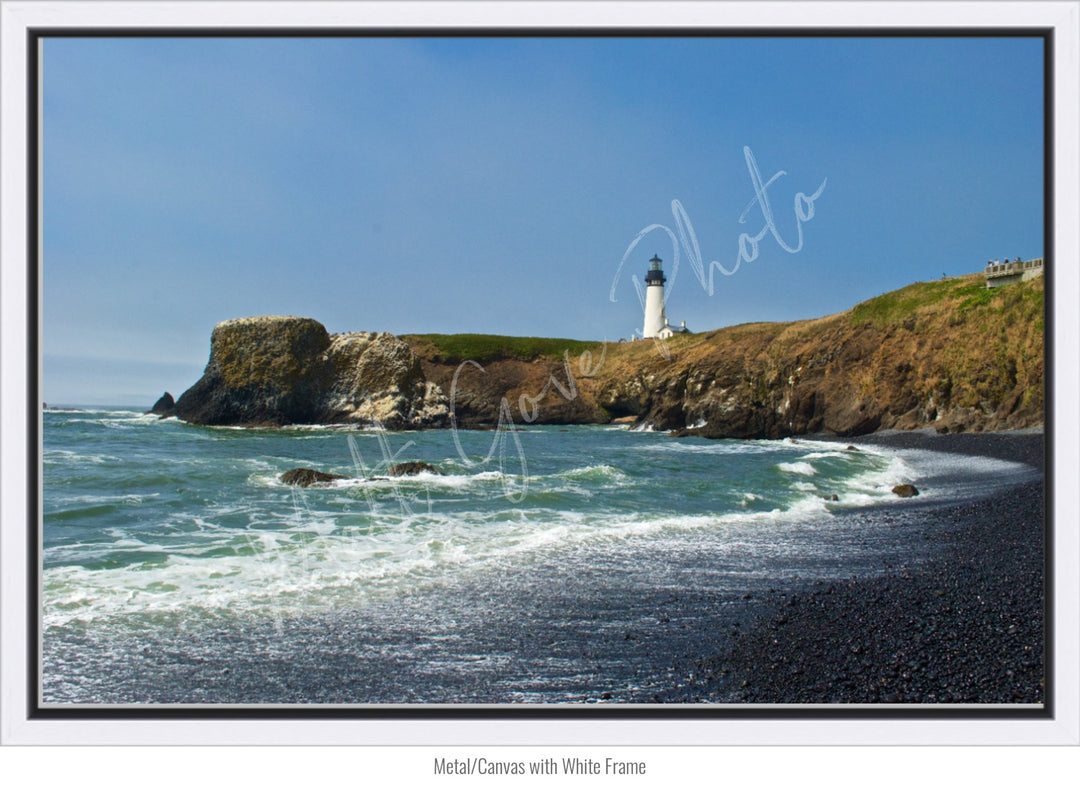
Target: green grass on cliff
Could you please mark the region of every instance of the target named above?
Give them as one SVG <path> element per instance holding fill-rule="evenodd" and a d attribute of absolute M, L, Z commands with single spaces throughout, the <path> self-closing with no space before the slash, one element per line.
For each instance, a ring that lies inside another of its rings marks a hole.
<path fill-rule="evenodd" d="M 919 282 L 860 303 L 851 310 L 850 319 L 852 326 L 870 324 L 878 328 L 887 328 L 903 324 L 920 314 L 925 314 L 933 310 L 950 310 L 954 321 L 964 321 L 984 309 L 995 311 L 1006 309 L 1023 313 L 1027 316 L 1034 316 L 1043 310 L 1043 293 L 1040 280 L 988 289 L 981 273 L 931 282 Z"/>
<path fill-rule="evenodd" d="M 586 351 L 598 350 L 601 343 L 577 340 L 531 337 L 521 337 L 479 334 L 419 334 L 400 337 L 422 355 L 435 362 L 448 363 L 460 363 L 468 360 L 483 362 L 498 359 L 532 360 L 538 358 L 559 358 L 568 350 L 572 358 Z"/>
<path fill-rule="evenodd" d="M 856 326 L 868 323 L 880 328 L 901 323 L 920 309 L 943 300 L 955 290 L 967 284 L 965 279 L 947 279 L 933 282 L 918 282 L 860 303 L 853 308 L 851 315 L 851 323 Z"/>

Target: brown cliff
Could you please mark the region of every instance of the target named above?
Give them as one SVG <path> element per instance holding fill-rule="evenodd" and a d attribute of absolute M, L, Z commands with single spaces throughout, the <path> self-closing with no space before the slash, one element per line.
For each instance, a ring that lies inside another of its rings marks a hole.
<path fill-rule="evenodd" d="M 1041 278 L 987 291 L 981 274 L 909 286 L 860 304 L 847 312 L 809 321 L 739 325 L 703 334 L 678 335 L 662 344 L 651 341 L 603 344 L 570 340 L 472 335 L 329 334 L 317 321 L 296 317 L 262 317 L 227 321 L 214 328 L 209 362 L 202 378 L 176 401 L 173 413 L 186 421 L 205 424 L 378 423 L 388 428 L 471 427 L 604 423 L 618 420 L 660 430 L 711 437 L 772 438 L 811 433 L 855 435 L 886 429 L 933 427 L 941 431 L 1005 430 L 1040 425 L 1043 419 L 1043 282 Z"/>
<path fill-rule="evenodd" d="M 514 352 L 516 339 L 504 336 L 505 352 L 485 350 L 472 359 L 442 350 L 446 337 L 403 337 L 421 358 L 424 375 L 453 397 L 461 425 L 494 424 L 509 414 L 514 423 L 596 423 L 620 418 L 657 429 L 712 437 L 769 438 L 820 432 L 854 436 L 882 429 L 936 428 L 941 431 L 979 431 L 1021 428 L 1043 423 L 1043 279 L 987 291 L 981 274 L 910 286 L 863 303 L 847 312 L 811 321 L 739 325 L 707 333 L 676 336 L 661 345 L 651 341 L 599 345 L 567 341 L 565 355 L 558 358 L 556 339 L 530 358 Z"/>

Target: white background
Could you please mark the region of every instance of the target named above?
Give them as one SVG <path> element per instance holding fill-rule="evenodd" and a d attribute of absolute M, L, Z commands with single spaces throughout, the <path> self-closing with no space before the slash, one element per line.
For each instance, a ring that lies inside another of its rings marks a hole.
<path fill-rule="evenodd" d="M 4 774 L 26 769 L 32 778 L 87 784 L 362 783 L 385 778 L 456 784 L 558 781 L 563 777 L 434 777 L 434 756 L 521 760 L 573 756 L 643 759 L 650 765 L 645 777 L 624 777 L 637 784 L 670 784 L 691 775 L 711 783 L 908 785 L 914 783 L 1060 783 L 1053 770 L 1076 765 L 1080 725 L 1077 697 L 1077 587 L 1078 371 L 1080 360 L 1076 307 L 1080 300 L 1077 272 L 1078 183 L 1078 3 L 1058 3 L 752 3 L 419 3 L 0 2 L 3 75 L 2 224 L 2 387 L 0 391 L 2 506 L 2 632 L 0 704 L 3 744 L 118 745 L 237 744 L 248 748 L 198 750 L 81 748 L 68 751 L 5 748 L 0 754 Z M 198 722 L 27 721 L 25 717 L 25 556 L 26 408 L 25 31 L 30 26 L 351 26 L 394 25 L 725 26 L 770 26 L 934 27 L 1053 26 L 1056 30 L 1056 262 L 1053 274 L 1055 406 L 1055 576 L 1058 718 L 1052 721 L 891 720 L 741 721 L 456 721 Z M 831 748 L 837 744 L 975 745 L 968 749 Z M 990 748 L 1002 744 L 1065 746 L 1035 750 Z M 276 749 L 264 744 L 330 745 L 319 749 Z M 757 749 L 754 744 L 797 744 L 791 751 Z M 556 750 L 502 747 L 535 743 L 558 745 Z M 569 777 L 583 785 L 609 777 Z M 385 744 L 383 748 L 354 748 L 367 743 Z M 484 749 L 453 748 L 464 744 L 483 745 Z"/>

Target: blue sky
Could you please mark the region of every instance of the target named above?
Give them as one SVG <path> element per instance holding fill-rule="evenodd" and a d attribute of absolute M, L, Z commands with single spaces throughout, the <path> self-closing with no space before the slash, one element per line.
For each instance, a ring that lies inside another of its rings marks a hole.
<path fill-rule="evenodd" d="M 49 38 L 43 44 L 43 311 L 44 397 L 47 402 L 150 405 L 164 389 L 178 395 L 198 379 L 209 353 L 209 333 L 219 320 L 266 313 L 312 316 L 332 331 L 474 332 L 616 340 L 641 329 L 642 314 L 631 276 L 642 277 L 654 252 L 664 259 L 669 280 L 668 317 L 698 331 L 758 320 L 791 320 L 826 315 L 908 283 L 981 270 L 988 258 L 1043 255 L 1043 116 L 1042 41 L 1034 38 L 187 38 Z M 751 150 L 764 182 L 783 171 L 766 189 L 778 236 L 794 249 L 800 222 L 803 246 L 792 254 L 766 232 L 754 258 L 728 277 L 716 272 L 712 294 L 697 280 L 684 252 L 674 278 L 672 244 L 664 230 L 653 231 L 635 248 L 609 297 L 624 252 L 643 228 L 660 223 L 678 234 L 670 204 L 677 199 L 693 226 L 704 261 L 735 267 L 741 233 L 756 236 L 765 224 L 756 196 L 745 150 Z M 798 222 L 794 200 L 823 186 L 810 219 Z"/>

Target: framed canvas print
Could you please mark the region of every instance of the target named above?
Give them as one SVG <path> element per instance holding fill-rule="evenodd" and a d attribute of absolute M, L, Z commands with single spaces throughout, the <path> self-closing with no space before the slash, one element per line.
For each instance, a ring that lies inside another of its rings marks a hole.
<path fill-rule="evenodd" d="M 148 743 L 175 734 L 194 742 L 398 743 L 419 733 L 430 743 L 647 743 L 1067 741 L 1076 705 L 1075 355 L 1076 223 L 1075 108 L 1060 93 L 1075 88 L 1075 30 L 1058 26 L 1069 4 L 1037 4 L 980 22 L 983 3 L 958 22 L 945 7 L 689 4 L 371 3 L 100 6 L 4 3 L 4 678 L 10 740 Z M 623 758 L 436 760 L 435 775 L 644 775 L 642 760 Z"/>

